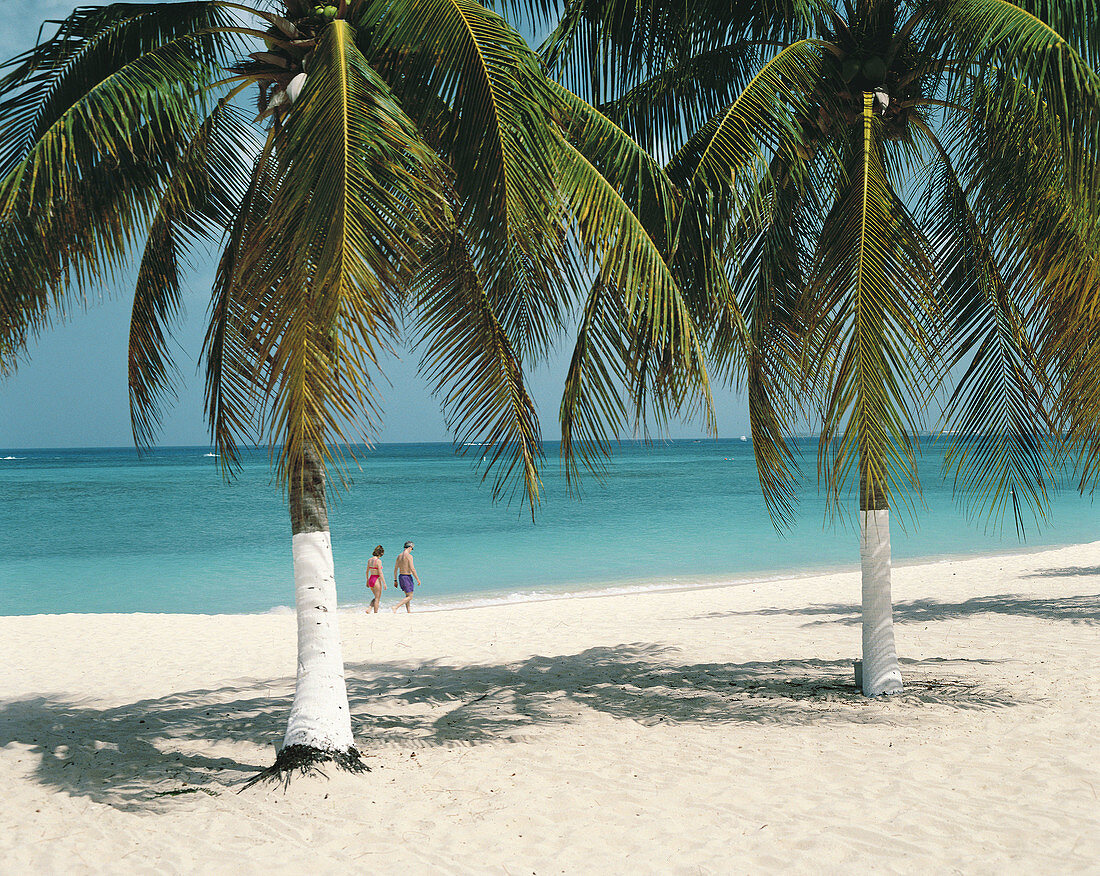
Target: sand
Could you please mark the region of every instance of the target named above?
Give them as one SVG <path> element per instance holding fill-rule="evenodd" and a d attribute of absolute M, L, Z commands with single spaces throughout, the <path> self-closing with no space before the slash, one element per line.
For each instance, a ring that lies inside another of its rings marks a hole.
<path fill-rule="evenodd" d="M 373 771 L 360 777 L 337 773 L 239 792 L 240 782 L 271 761 L 289 710 L 295 657 L 293 616 L 72 615 L 0 618 L 6 657 L 0 687 L 0 873 L 347 873 L 746 873 L 775 872 L 1100 873 L 1100 543 L 1034 553 L 895 568 L 896 635 L 908 691 L 901 696 L 869 701 L 854 692 L 851 663 L 859 650 L 858 575 L 852 572 L 726 588 L 612 596 L 407 615 L 344 613 L 341 622 L 355 734 Z"/>

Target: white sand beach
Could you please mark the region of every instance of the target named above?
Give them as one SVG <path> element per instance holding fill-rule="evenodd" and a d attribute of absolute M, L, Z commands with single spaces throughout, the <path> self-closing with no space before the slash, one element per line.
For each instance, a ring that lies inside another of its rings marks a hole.
<path fill-rule="evenodd" d="M 6 660 L 0 681 L 0 873 L 757 873 L 761 872 L 1038 873 L 1100 872 L 1100 542 L 1034 553 L 899 567 L 894 576 L 896 635 L 908 689 L 900 696 L 872 701 L 857 695 L 850 677 L 859 646 L 857 572 L 738 587 L 601 597 L 405 615 L 346 613 L 341 619 L 354 731 L 373 771 L 360 777 L 336 773 L 237 793 L 243 779 L 271 762 L 289 710 L 295 659 L 293 616 L 68 615 L 0 618 Z"/>

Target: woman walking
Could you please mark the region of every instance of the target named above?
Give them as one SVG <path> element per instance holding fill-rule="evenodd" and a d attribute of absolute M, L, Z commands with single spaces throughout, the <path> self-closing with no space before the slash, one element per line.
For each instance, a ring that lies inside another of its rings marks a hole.
<path fill-rule="evenodd" d="M 372 593 L 374 597 L 366 612 L 378 613 L 381 597 L 384 587 L 384 579 L 381 558 L 384 553 L 383 547 L 379 544 L 374 550 L 371 558 L 368 562 L 366 573 L 367 577 L 367 587 Z"/>

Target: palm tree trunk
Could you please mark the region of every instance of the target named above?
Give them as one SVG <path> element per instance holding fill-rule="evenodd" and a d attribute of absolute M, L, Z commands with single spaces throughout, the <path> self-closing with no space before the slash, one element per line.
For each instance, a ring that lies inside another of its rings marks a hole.
<path fill-rule="evenodd" d="M 862 690 L 865 695 L 872 696 L 901 692 L 902 683 L 893 634 L 891 583 L 891 557 L 888 502 L 885 497 L 871 487 L 865 471 L 861 471 L 860 510 L 862 601 Z"/>
<path fill-rule="evenodd" d="M 290 473 L 289 501 L 292 526 L 292 542 L 296 597 L 298 654 L 296 691 L 280 758 L 287 769 L 333 759 L 343 767 L 346 761 L 360 762 L 352 734 L 338 626 L 334 566 L 326 508 L 324 467 L 316 452 L 306 451 L 299 470 Z"/>

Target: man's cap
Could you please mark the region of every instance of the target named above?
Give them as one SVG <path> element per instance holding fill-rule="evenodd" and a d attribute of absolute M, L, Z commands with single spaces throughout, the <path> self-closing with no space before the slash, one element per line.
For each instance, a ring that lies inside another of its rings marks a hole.
<path fill-rule="evenodd" d="M 410 541 L 406 541 L 404 545 L 405 550 L 406 549 L 413 548 L 414 546 L 414 542 Z"/>

